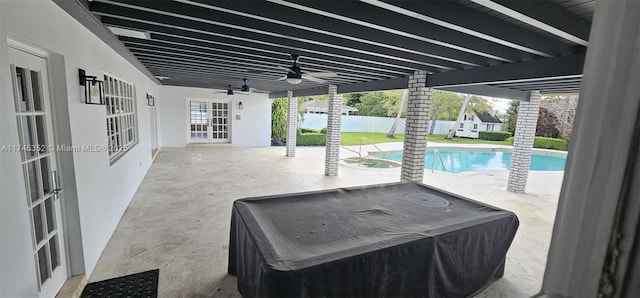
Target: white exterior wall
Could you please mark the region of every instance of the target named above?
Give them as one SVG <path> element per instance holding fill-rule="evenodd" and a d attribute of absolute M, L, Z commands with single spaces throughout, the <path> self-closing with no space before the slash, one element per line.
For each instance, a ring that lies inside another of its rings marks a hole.
<path fill-rule="evenodd" d="M 67 92 L 69 119 L 73 145 L 107 145 L 106 110 L 104 106 L 92 106 L 81 103 L 78 79 L 78 68 L 84 68 L 89 75 L 102 76 L 103 70 L 134 84 L 136 89 L 139 143 L 113 165 L 109 165 L 108 153 L 73 152 L 79 211 L 85 273 L 90 274 L 151 163 L 150 124 L 146 93 L 158 94 L 158 86 L 50 0 L 32 0 L 28 1 L 0 1 L 0 106 L 0 144 L 19 144 L 8 58 L 7 38 L 12 37 L 19 41 L 24 41 L 44 51 L 64 57 L 64 68 L 48 69 L 57 75 L 56 79 L 67 83 L 59 85 Z M 26 202 L 25 183 L 22 173 L 19 153 L 4 153 L 0 154 L 1 207 L 0 212 L 0 297 L 37 297 L 37 285 Z"/>
<path fill-rule="evenodd" d="M 161 86 L 156 100 L 159 102 L 158 119 L 161 136 L 161 147 L 185 147 L 188 142 L 188 125 L 187 98 L 200 99 L 211 99 L 230 100 L 231 126 L 231 146 L 270 146 L 271 128 L 271 101 L 266 94 L 236 94 L 231 96 L 224 94 L 213 94 L 218 90 L 201 88 L 166 86 Z M 243 102 L 243 110 L 238 109 L 238 101 Z M 236 116 L 240 116 L 240 120 L 236 120 Z"/>
<path fill-rule="evenodd" d="M 479 138 L 479 131 L 501 131 L 502 125 L 501 123 L 486 123 L 481 122 L 478 116 L 474 114 L 466 114 L 468 120 L 463 120 L 461 123 L 465 126 L 462 128 L 458 128 L 455 135 L 459 137 L 474 138 Z M 493 128 L 489 129 L 487 127 L 493 124 Z M 471 116 L 473 116 L 473 120 L 469 120 Z M 477 125 L 477 129 L 474 129 L 474 125 Z"/>
<path fill-rule="evenodd" d="M 459 137 L 474 138 L 479 138 L 479 132 L 482 128 L 486 129 L 486 128 L 475 114 L 466 114 L 467 120 L 464 120 L 460 123 L 463 124 L 463 128 L 458 127 L 455 135 Z M 472 116 L 474 120 L 470 120 Z M 474 129 L 474 125 L 478 126 Z"/>

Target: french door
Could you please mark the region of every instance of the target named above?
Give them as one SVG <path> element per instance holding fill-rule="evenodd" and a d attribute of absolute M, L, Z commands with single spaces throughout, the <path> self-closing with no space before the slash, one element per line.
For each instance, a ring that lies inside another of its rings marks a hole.
<path fill-rule="evenodd" d="M 210 99 L 188 99 L 189 125 L 188 130 L 190 143 L 221 143 L 230 141 L 230 102 Z"/>
<path fill-rule="evenodd" d="M 14 95 L 16 118 L 21 142 L 14 149 L 21 151 L 22 168 L 20 172 L 24 175 L 26 187 L 25 191 L 27 199 L 24 215 L 28 217 L 31 224 L 32 247 L 30 247 L 37 276 L 40 297 L 54 297 L 67 279 L 66 257 L 60 201 L 61 191 L 56 174 L 58 170 L 56 161 L 55 146 L 53 136 L 52 113 L 48 84 L 46 60 L 18 49 L 10 47 L 9 51 Z"/>

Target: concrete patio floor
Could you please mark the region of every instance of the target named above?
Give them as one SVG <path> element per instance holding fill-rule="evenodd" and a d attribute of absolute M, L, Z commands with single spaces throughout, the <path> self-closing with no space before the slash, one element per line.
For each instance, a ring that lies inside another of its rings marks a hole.
<path fill-rule="evenodd" d="M 202 148 L 166 148 L 161 150 L 106 247 L 89 281 L 94 281 L 160 268 L 159 297 L 240 297 L 236 289 L 235 278 L 226 275 L 230 216 L 233 201 L 239 198 L 400 181 L 400 168 L 374 169 L 341 163 L 339 177 L 324 177 L 324 147 L 298 147 L 296 158 L 286 158 L 284 147 L 256 148 L 237 148 L 224 146 Z M 520 227 L 507 256 L 505 276 L 485 290 L 479 297 L 530 297 L 539 291 L 544 270 L 563 172 L 530 172 L 526 194 L 515 194 L 506 191 L 507 171 L 481 171 L 453 174 L 426 170 L 424 180 L 426 184 L 516 212 L 520 221 Z M 379 144 L 382 150 L 396 150 L 402 147 L 401 143 Z M 357 155 L 350 151 L 342 149 L 341 158 Z"/>

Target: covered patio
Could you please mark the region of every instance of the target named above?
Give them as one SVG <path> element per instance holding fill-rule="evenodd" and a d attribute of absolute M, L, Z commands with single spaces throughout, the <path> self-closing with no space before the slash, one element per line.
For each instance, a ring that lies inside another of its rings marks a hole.
<path fill-rule="evenodd" d="M 288 158 L 282 155 L 282 148 L 174 148 L 162 149 L 152 166 L 106 247 L 89 281 L 94 281 L 160 268 L 159 297 L 241 297 L 236 288 L 235 277 L 227 274 L 230 212 L 233 201 L 239 198 L 384 183 L 397 182 L 401 169 L 375 169 L 340 163 L 340 177 L 324 177 L 323 147 L 302 147 L 297 150 L 296 158 Z M 505 276 L 483 292 L 479 297 L 530 297 L 536 294 L 541 286 L 562 177 L 562 172 L 531 172 L 526 193 L 516 194 L 506 191 L 507 171 L 452 173 L 427 171 L 424 180 L 426 184 L 465 196 L 515 212 L 520 220 L 520 227 L 507 257 Z M 353 152 L 344 149 L 341 153 L 344 157 L 355 156 Z M 380 144 L 383 150 L 397 149 L 389 144 Z"/>

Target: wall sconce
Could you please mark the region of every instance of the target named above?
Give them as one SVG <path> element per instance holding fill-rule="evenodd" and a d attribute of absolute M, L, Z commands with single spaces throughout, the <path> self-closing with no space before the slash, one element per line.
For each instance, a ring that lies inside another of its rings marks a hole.
<path fill-rule="evenodd" d="M 79 68 L 79 83 L 83 88 L 84 100 L 85 104 L 90 104 L 105 105 L 105 99 L 104 94 L 103 81 L 98 80 L 96 76 L 87 76 L 85 70 Z"/>
<path fill-rule="evenodd" d="M 147 102 L 148 106 L 155 106 L 155 98 L 151 95 L 147 93 L 146 95 L 147 99 Z"/>
<path fill-rule="evenodd" d="M 239 110 L 243 110 L 244 107 L 242 102 L 240 101 L 238 104 L 238 108 Z"/>

